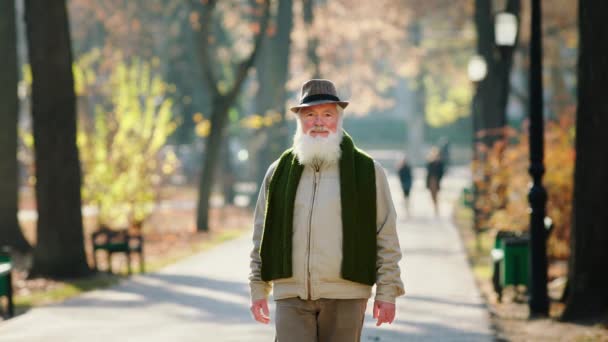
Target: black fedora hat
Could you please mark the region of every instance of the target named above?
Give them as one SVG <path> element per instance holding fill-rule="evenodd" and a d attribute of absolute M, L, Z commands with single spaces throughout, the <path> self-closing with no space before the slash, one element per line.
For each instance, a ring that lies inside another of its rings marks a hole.
<path fill-rule="evenodd" d="M 349 102 L 345 101 L 341 101 L 337 95 L 337 92 L 334 83 L 329 80 L 323 79 L 312 79 L 307 81 L 302 85 L 300 97 L 300 104 L 289 109 L 296 114 L 299 109 L 316 105 L 328 103 L 334 103 L 340 105 L 342 108 L 346 108 Z"/>

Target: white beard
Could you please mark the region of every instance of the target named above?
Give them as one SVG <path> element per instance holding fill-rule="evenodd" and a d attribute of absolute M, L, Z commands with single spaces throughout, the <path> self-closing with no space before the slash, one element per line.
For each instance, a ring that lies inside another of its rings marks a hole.
<path fill-rule="evenodd" d="M 299 161 L 303 165 L 312 165 L 331 164 L 339 161 L 341 154 L 340 144 L 343 138 L 342 123 L 342 117 L 340 117 L 337 125 L 336 132 L 330 132 L 327 137 L 318 136 L 314 137 L 304 133 L 299 120 L 297 120 L 297 128 L 294 137 L 293 150 Z"/>

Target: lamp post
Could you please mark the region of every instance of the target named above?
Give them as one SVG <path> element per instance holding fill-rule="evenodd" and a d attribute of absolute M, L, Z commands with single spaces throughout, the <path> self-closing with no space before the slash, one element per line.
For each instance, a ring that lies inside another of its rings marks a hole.
<path fill-rule="evenodd" d="M 481 81 L 486 77 L 487 73 L 487 64 L 485 60 L 482 56 L 478 55 L 474 55 L 469 61 L 467 70 L 469 79 L 476 84 Z"/>
<path fill-rule="evenodd" d="M 546 231 L 544 225 L 544 220 L 546 209 L 547 194 L 542 184 L 542 177 L 545 170 L 543 162 L 544 152 L 543 97 L 542 74 L 542 48 L 541 25 L 541 5 L 540 0 L 532 0 L 530 51 L 530 87 L 529 92 L 530 118 L 529 133 L 530 165 L 529 172 L 534 182 L 530 189 L 528 197 L 531 209 L 530 226 L 530 288 L 529 307 L 531 316 L 547 316 L 549 307 L 547 291 L 547 274 Z"/>

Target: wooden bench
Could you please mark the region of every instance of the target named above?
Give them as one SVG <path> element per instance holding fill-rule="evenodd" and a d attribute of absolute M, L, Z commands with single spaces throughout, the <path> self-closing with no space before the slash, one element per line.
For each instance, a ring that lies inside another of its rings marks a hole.
<path fill-rule="evenodd" d="M 129 233 L 128 229 L 113 230 L 103 225 L 101 228 L 93 233 L 91 237 L 93 254 L 93 266 L 96 271 L 98 268 L 97 255 L 97 251 L 102 250 L 107 253 L 108 271 L 112 274 L 112 265 L 111 258 L 114 253 L 121 253 L 125 254 L 127 261 L 128 274 L 132 275 L 131 266 L 131 254 L 135 253 L 139 255 L 139 264 L 141 273 L 145 272 L 143 249 L 143 238 L 141 234 Z"/>
<path fill-rule="evenodd" d="M 4 251 L 0 251 L 0 297 L 6 297 L 8 305 L 6 310 L 8 319 L 14 316 L 13 290 L 12 287 L 12 263 L 11 259 L 10 254 Z"/>

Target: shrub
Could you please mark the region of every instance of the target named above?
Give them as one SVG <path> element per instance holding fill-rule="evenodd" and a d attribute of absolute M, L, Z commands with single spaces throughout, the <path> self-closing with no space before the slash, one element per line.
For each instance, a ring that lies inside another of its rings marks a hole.
<path fill-rule="evenodd" d="M 481 149 L 480 153 L 487 153 L 486 163 L 476 166 L 485 168 L 487 181 L 483 182 L 483 173 L 479 172 L 473 179 L 480 192 L 477 208 L 482 212 L 480 226 L 494 229 L 524 231 L 529 229 L 529 214 L 528 193 L 532 180 L 528 173 L 529 163 L 529 142 L 526 128 L 523 133 L 510 129 L 507 133 L 507 138 L 513 143 L 508 145 L 503 141 L 499 141 L 486 151 Z M 574 109 L 570 109 L 556 121 L 547 121 L 545 129 L 545 157 L 544 162 L 546 171 L 542 181 L 548 194 L 547 215 L 553 220 L 554 228 L 548 240 L 548 253 L 551 258 L 560 259 L 568 259 L 571 219 L 573 182 L 573 172 L 575 156 L 574 143 Z"/>
<path fill-rule="evenodd" d="M 124 225 L 142 222 L 153 209 L 163 176 L 171 173 L 176 169 L 177 158 L 173 153 L 161 154 L 161 150 L 170 134 L 174 131 L 176 124 L 173 120 L 172 102 L 167 96 L 167 86 L 153 69 L 152 64 L 136 59 L 125 61 L 117 54 L 102 64 L 97 50 L 80 58 L 74 67 L 75 83 L 79 100 L 79 118 L 78 143 L 83 173 L 82 199 L 84 203 L 97 205 L 99 221 L 113 225 Z"/>

